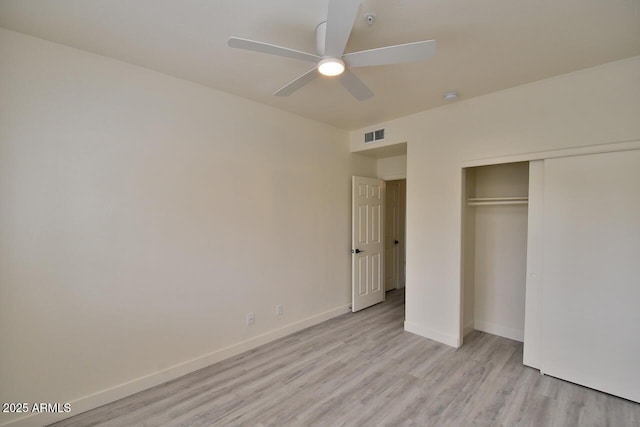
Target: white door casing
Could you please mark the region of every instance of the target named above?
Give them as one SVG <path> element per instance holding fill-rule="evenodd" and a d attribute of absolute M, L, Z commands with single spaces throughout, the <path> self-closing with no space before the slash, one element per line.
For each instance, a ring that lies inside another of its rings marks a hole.
<path fill-rule="evenodd" d="M 384 261 L 383 257 L 384 247 L 383 219 L 384 195 L 384 182 L 377 179 L 353 176 L 352 181 L 352 311 L 355 312 L 383 301 L 385 296 L 384 283 Z"/>

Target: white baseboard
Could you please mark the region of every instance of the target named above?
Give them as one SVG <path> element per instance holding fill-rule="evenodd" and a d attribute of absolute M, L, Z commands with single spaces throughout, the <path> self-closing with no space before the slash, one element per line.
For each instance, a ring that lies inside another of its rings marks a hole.
<path fill-rule="evenodd" d="M 475 329 L 495 335 L 501 336 L 507 338 L 521 342 L 524 342 L 524 331 L 500 325 L 497 324 L 476 319 L 474 323 L 475 325 Z"/>
<path fill-rule="evenodd" d="M 168 368 L 95 393 L 70 402 L 72 413 L 47 413 L 33 414 L 17 419 L 0 423 L 0 427 L 40 427 L 87 411 L 174 379 L 278 339 L 343 314 L 350 312 L 349 306 L 345 305 L 293 323 L 275 330 L 249 339 Z"/>
<path fill-rule="evenodd" d="M 470 322 L 466 324 L 463 329 L 463 336 L 465 336 L 471 332 L 475 329 L 474 322 Z"/>
<path fill-rule="evenodd" d="M 404 330 L 421 336 L 444 344 L 455 348 L 459 348 L 461 343 L 460 337 L 439 332 L 428 328 L 416 323 L 408 321 L 404 321 Z"/>

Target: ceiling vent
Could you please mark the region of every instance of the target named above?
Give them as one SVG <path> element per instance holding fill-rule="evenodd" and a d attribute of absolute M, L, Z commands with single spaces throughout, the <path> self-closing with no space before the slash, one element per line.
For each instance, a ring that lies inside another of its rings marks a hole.
<path fill-rule="evenodd" d="M 385 136 L 385 129 L 380 129 L 374 131 L 366 132 L 364 135 L 364 143 L 371 143 L 377 141 L 384 140 Z"/>

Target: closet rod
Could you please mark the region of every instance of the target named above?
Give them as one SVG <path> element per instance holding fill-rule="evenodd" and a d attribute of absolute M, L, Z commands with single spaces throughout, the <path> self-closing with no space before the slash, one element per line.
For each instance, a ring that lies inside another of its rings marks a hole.
<path fill-rule="evenodd" d="M 467 205 L 470 206 L 498 205 L 528 204 L 528 196 L 520 196 L 518 197 L 510 197 L 476 198 L 471 198 L 467 199 Z"/>

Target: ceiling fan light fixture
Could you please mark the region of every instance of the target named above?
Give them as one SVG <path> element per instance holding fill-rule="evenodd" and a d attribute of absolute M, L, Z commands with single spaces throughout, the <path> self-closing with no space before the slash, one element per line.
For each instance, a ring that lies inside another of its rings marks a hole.
<path fill-rule="evenodd" d="M 343 73 L 345 69 L 345 65 L 343 61 L 339 59 L 335 58 L 329 58 L 325 58 L 320 61 L 317 68 L 320 73 L 326 76 L 335 76 L 339 75 Z"/>

